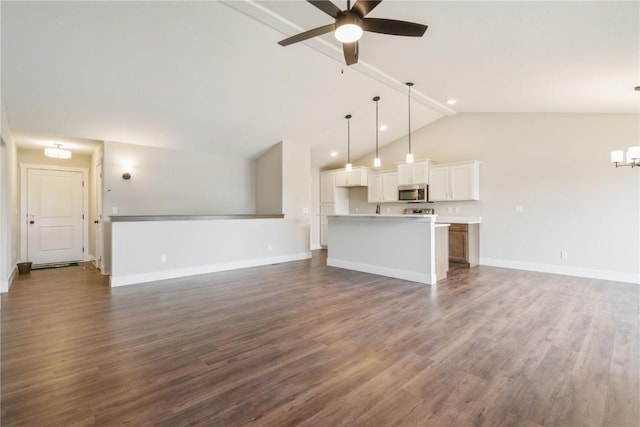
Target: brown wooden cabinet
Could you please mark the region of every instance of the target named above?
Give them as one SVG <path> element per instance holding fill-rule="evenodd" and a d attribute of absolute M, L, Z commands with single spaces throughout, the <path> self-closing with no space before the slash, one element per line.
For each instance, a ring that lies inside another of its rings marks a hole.
<path fill-rule="evenodd" d="M 449 228 L 449 262 L 453 263 L 466 265 L 468 267 L 477 266 L 479 261 L 479 224 L 460 224 L 452 223 Z"/>

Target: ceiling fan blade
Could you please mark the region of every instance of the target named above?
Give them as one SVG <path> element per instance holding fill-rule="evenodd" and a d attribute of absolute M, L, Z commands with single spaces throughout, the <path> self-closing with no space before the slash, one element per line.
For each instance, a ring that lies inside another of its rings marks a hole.
<path fill-rule="evenodd" d="M 404 36 L 422 37 L 428 27 L 425 25 L 409 22 L 396 20 L 375 18 L 363 18 L 362 23 L 362 29 L 366 31 L 385 34 Z"/>
<path fill-rule="evenodd" d="M 319 9 L 335 19 L 342 15 L 343 13 L 337 6 L 330 1 L 326 0 L 306 0 L 310 3 Z"/>
<path fill-rule="evenodd" d="M 382 0 L 375 0 L 371 1 L 365 0 L 357 0 L 351 9 L 351 10 L 356 12 L 362 17 L 366 16 L 369 13 L 379 4 L 380 4 Z"/>
<path fill-rule="evenodd" d="M 335 29 L 335 23 L 334 23 L 303 32 L 285 39 L 278 42 L 281 46 L 286 46 L 291 44 L 309 39 L 314 37 L 328 33 Z"/>
<path fill-rule="evenodd" d="M 358 61 L 359 48 L 358 41 L 350 43 L 343 43 L 343 50 L 346 63 L 347 66 L 357 63 Z"/>

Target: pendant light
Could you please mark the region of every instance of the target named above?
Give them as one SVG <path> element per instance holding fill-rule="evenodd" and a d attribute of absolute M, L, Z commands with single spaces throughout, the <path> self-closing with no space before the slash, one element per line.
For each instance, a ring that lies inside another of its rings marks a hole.
<path fill-rule="evenodd" d="M 350 120 L 352 116 L 353 115 L 349 114 L 345 116 L 345 119 L 347 119 L 347 140 L 348 144 L 347 155 L 347 163 L 345 169 L 348 172 L 352 171 L 352 165 L 350 161 Z"/>
<path fill-rule="evenodd" d="M 408 140 L 409 150 L 406 156 L 406 163 L 414 163 L 414 157 L 412 152 L 411 141 L 411 88 L 414 84 L 411 82 L 406 82 L 406 86 L 408 87 Z"/>
<path fill-rule="evenodd" d="M 376 145 L 375 156 L 373 166 L 377 168 L 381 166 L 381 159 L 379 158 L 378 147 L 379 149 L 378 134 L 378 129 L 379 131 L 378 122 L 378 102 L 381 98 L 378 96 L 374 96 L 373 100 L 376 104 L 376 119 L 375 123 L 376 129 Z"/>

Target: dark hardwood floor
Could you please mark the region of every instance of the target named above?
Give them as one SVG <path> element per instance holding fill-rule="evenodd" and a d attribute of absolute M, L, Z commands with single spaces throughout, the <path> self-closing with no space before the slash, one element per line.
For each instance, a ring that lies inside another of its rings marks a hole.
<path fill-rule="evenodd" d="M 2 294 L 1 402 L 2 426 L 90 425 L 325 426 L 638 426 L 640 415 L 639 285 L 495 268 L 453 269 L 449 278 L 435 287 L 324 266 L 326 253 L 317 251 L 310 260 L 110 289 L 105 278 L 90 266 L 35 271 L 17 278 L 8 294 Z"/>

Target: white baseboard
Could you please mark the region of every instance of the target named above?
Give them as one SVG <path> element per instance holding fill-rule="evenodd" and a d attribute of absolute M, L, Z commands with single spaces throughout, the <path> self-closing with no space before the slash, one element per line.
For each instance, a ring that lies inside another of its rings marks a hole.
<path fill-rule="evenodd" d="M 7 293 L 10 288 L 18 272 L 17 266 L 14 265 L 6 281 L 4 280 L 0 280 L 0 293 Z"/>
<path fill-rule="evenodd" d="M 313 244 L 315 245 L 311 245 L 311 250 L 319 250 L 324 248 L 319 244 Z"/>
<path fill-rule="evenodd" d="M 640 272 L 638 274 L 604 270 L 588 269 L 576 267 L 562 266 L 547 264 L 532 263 L 528 262 L 509 260 L 486 258 L 481 257 L 479 261 L 480 265 L 532 271 L 572 276 L 589 278 L 629 283 L 640 284 Z"/>
<path fill-rule="evenodd" d="M 391 268 L 374 265 L 355 262 L 329 258 L 327 260 L 327 266 L 331 266 L 373 274 L 401 279 L 420 283 L 431 284 L 436 284 L 437 279 L 435 274 L 422 273 L 411 271 Z"/>
<path fill-rule="evenodd" d="M 239 269 L 265 265 L 301 260 L 311 258 L 311 251 L 302 253 L 272 257 L 235 261 L 231 262 L 196 266 L 137 274 L 110 277 L 110 283 L 111 287 L 123 286 L 147 282 L 177 278 L 223 271 Z"/>

